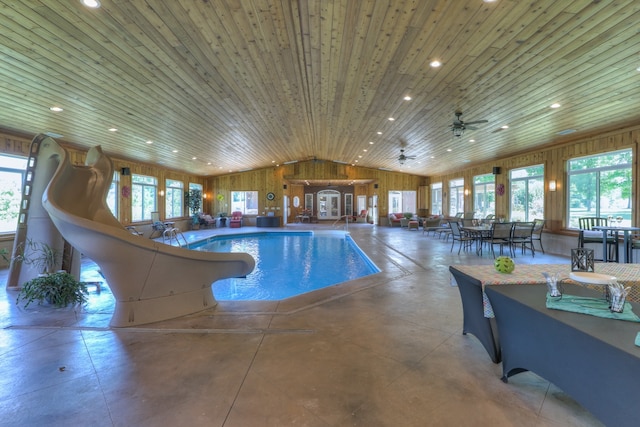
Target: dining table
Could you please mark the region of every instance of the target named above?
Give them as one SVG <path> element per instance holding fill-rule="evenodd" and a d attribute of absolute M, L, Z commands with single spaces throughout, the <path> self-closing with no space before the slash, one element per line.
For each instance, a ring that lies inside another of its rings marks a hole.
<path fill-rule="evenodd" d="M 483 223 L 479 225 L 465 226 L 461 226 L 461 230 L 469 235 L 474 239 L 476 247 L 476 254 L 480 256 L 482 252 L 483 245 L 486 240 L 491 238 L 492 229 L 491 224 L 487 223 Z"/>
<path fill-rule="evenodd" d="M 632 263 L 633 261 L 631 233 L 640 231 L 640 227 L 614 226 L 595 226 L 591 228 L 595 231 L 601 231 L 603 240 L 603 254 L 607 254 L 607 237 L 613 234 L 616 236 L 616 241 L 619 232 L 623 232 L 623 263 Z"/>
<path fill-rule="evenodd" d="M 495 316 L 492 305 L 486 294 L 485 289 L 492 286 L 511 285 L 540 285 L 546 283 L 543 272 L 558 276 L 563 284 L 574 284 L 578 283 L 582 286 L 602 293 L 604 288 L 600 285 L 576 282 L 570 278 L 572 272 L 570 263 L 564 264 L 517 264 L 513 272 L 508 274 L 498 272 L 493 265 L 455 265 L 449 266 L 452 286 L 457 286 L 461 295 L 463 312 L 463 334 L 470 333 L 478 338 L 494 362 L 499 363 L 501 359 L 500 345 L 495 326 Z M 601 274 L 613 277 L 628 289 L 627 301 L 640 303 L 640 264 L 608 263 L 595 263 L 595 272 Z"/>

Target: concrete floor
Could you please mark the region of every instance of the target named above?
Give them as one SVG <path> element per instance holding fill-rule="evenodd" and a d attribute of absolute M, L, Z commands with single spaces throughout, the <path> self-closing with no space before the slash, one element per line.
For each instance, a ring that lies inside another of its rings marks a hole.
<path fill-rule="evenodd" d="M 500 380 L 502 366 L 493 364 L 475 336 L 461 334 L 462 316 L 459 290 L 450 285 L 449 265 L 493 263 L 492 256 L 450 252 L 451 244 L 417 231 L 364 224 L 348 224 L 354 240 L 381 269 L 381 273 L 280 302 L 221 302 L 212 310 L 181 318 L 130 329 L 111 329 L 108 325 L 114 303 L 108 288 L 98 294 L 93 286 L 89 303 L 80 310 L 33 306 L 26 310 L 15 305 L 16 292 L 5 291 L 7 270 L 0 273 L 0 426 L 214 426 L 237 427 L 272 426 L 597 426 L 601 424 L 557 387 L 532 373 L 517 374 L 506 384 Z M 516 263 L 569 263 L 569 258 L 538 254 L 534 257 L 518 255 Z M 233 231 L 227 228 L 185 233 L 190 241 L 204 235 Z M 100 280 L 91 261 L 85 262 L 84 280 Z M 331 224 L 290 224 L 287 229 L 331 228 Z M 256 231 L 254 227 L 244 227 L 239 231 Z"/>

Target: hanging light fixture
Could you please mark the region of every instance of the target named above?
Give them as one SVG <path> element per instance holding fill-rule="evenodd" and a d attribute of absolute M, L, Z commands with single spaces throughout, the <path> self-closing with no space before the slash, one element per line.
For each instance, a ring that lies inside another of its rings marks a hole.
<path fill-rule="evenodd" d="M 456 137 L 461 137 L 464 133 L 464 127 L 456 126 L 455 125 L 452 129 L 453 131 L 453 135 Z"/>

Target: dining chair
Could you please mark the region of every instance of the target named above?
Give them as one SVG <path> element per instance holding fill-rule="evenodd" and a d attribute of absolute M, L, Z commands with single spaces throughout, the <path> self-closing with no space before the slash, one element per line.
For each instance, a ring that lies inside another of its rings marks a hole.
<path fill-rule="evenodd" d="M 495 259 L 495 247 L 497 244 L 500 248 L 500 255 L 504 255 L 504 247 L 509 248 L 509 254 L 512 255 L 512 245 L 511 241 L 512 233 L 513 223 L 509 222 L 495 222 L 492 224 L 490 236 L 488 239 L 491 249 L 491 253 Z"/>
<path fill-rule="evenodd" d="M 453 238 L 450 252 L 452 252 L 456 241 L 460 242 L 459 243 L 459 247 L 458 254 L 459 254 L 464 245 L 465 250 L 469 248 L 473 243 L 475 241 L 474 237 L 470 236 L 465 232 L 461 230 L 460 225 L 457 221 L 449 221 L 451 232 L 452 238 Z"/>
<path fill-rule="evenodd" d="M 512 252 L 515 257 L 515 250 L 517 246 L 520 246 L 521 252 L 523 256 L 527 248 L 531 250 L 532 256 L 535 256 L 535 250 L 533 246 L 533 231 L 535 224 L 534 222 L 515 222 L 512 229 L 511 244 L 513 248 Z"/>
<path fill-rule="evenodd" d="M 542 219 L 534 219 L 534 227 L 532 233 L 532 244 L 533 246 L 533 242 L 538 241 L 540 246 L 540 249 L 544 255 L 544 249 L 542 243 L 542 235 L 544 228 L 544 227 L 546 220 Z"/>
<path fill-rule="evenodd" d="M 578 219 L 579 226 L 578 247 L 583 248 L 585 244 L 597 244 L 602 246 L 603 242 L 602 232 L 597 230 L 593 230 L 593 227 L 601 226 L 606 227 L 608 226 L 608 222 L 607 218 L 601 217 L 582 217 Z M 607 242 L 608 254 L 603 254 L 602 261 L 606 262 L 610 261 L 619 262 L 618 237 L 617 233 L 607 235 Z"/>

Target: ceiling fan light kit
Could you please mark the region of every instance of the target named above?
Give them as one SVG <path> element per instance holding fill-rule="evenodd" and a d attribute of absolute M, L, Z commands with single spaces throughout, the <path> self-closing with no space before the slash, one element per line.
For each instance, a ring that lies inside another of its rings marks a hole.
<path fill-rule="evenodd" d="M 466 123 L 460 119 L 462 112 L 458 111 L 455 114 L 456 118 L 455 118 L 451 127 L 452 132 L 454 137 L 462 137 L 466 129 L 475 130 L 478 128 L 469 125 L 475 124 L 488 123 L 488 120 L 481 120 L 469 122 Z"/>

